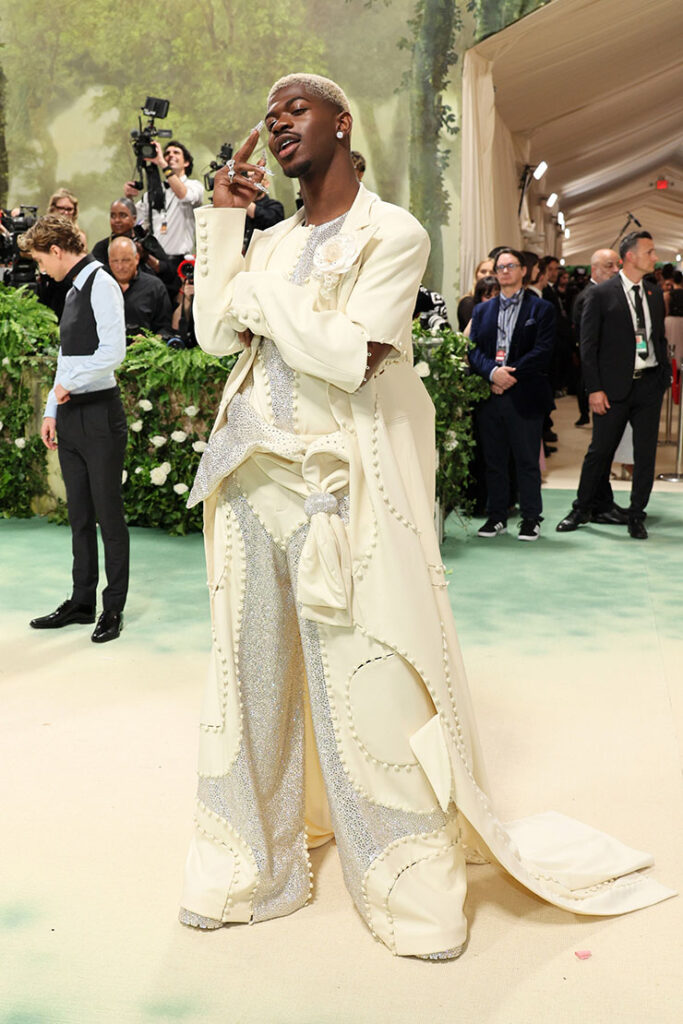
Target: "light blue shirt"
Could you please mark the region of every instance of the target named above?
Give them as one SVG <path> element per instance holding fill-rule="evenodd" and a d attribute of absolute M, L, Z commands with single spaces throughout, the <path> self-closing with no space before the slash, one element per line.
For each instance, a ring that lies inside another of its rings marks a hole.
<path fill-rule="evenodd" d="M 497 323 L 497 348 L 505 350 L 505 359 L 503 365 L 507 364 L 507 360 L 513 333 L 515 329 L 524 296 L 524 289 L 519 289 L 514 295 L 509 297 L 514 300 L 504 309 L 499 299 L 499 311 Z M 493 381 L 493 375 L 498 366 L 495 366 L 489 376 L 489 380 Z M 504 298 L 501 292 L 500 300 Z"/>
<path fill-rule="evenodd" d="M 53 388 L 58 384 L 71 393 L 77 394 L 113 388 L 117 384 L 114 372 L 123 361 L 126 351 L 125 317 L 123 295 L 119 285 L 109 273 L 97 275 L 91 293 L 91 304 L 96 323 L 99 345 L 92 355 L 81 355 L 65 356 L 60 347 L 53 387 L 48 396 L 44 416 L 55 418 L 58 406 Z M 77 275 L 71 286 L 80 290 L 90 276 L 103 265 L 96 261 L 86 265 Z"/>

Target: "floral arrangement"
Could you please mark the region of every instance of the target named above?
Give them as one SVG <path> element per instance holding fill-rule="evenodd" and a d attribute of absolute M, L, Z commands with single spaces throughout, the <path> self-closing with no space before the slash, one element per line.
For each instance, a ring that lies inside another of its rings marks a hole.
<path fill-rule="evenodd" d="M 201 454 L 205 448 L 226 379 L 237 356 L 220 359 L 207 355 L 200 349 L 170 350 L 162 340 L 150 335 L 142 338 L 129 348 L 125 361 L 117 374 L 129 423 L 129 435 L 122 491 L 129 525 L 160 527 L 172 534 L 183 534 L 202 530 L 202 506 L 187 510 L 186 503 Z"/>
<path fill-rule="evenodd" d="M 47 488 L 47 451 L 39 435 L 42 412 L 42 394 L 53 375 L 58 343 L 56 317 L 27 288 L 13 289 L 0 284 L 0 513 L 4 518 L 32 516 L 37 508 L 37 496 L 44 494 Z"/>
<path fill-rule="evenodd" d="M 423 381 L 436 409 L 435 429 L 438 458 L 436 493 L 444 518 L 455 510 L 467 515 L 472 509 L 467 494 L 470 473 L 469 469 L 474 443 L 472 413 L 477 403 L 490 394 L 489 385 L 479 376 L 470 371 L 468 356 L 471 343 L 465 335 L 445 327 L 435 333 L 422 327 L 417 319 L 413 325 L 414 368 Z"/>

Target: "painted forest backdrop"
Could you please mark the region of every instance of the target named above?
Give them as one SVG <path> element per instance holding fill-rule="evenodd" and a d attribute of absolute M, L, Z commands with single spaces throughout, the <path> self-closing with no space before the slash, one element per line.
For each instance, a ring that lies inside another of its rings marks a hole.
<path fill-rule="evenodd" d="M 453 300 L 458 258 L 459 193 L 460 67 L 466 48 L 541 5 L 542 0 L 272 0 L 256 4 L 249 0 L 46 0 L 0 0 L 0 205 L 34 204 L 43 212 L 53 189 L 66 185 L 80 198 L 80 222 L 91 244 L 108 233 L 108 209 L 135 167 L 129 136 L 147 94 L 170 99 L 168 120 L 159 123 L 187 145 L 195 157 L 194 177 L 200 177 L 225 140 L 237 145 L 263 114 L 268 88 L 277 77 L 293 70 L 311 70 L 337 79 L 350 96 L 355 122 L 352 145 L 364 153 L 368 166 L 366 183 L 386 199 L 410 208 L 430 232 L 433 249 L 426 282 Z M 290 214 L 294 208 L 294 184 L 276 173 L 272 189 Z"/>

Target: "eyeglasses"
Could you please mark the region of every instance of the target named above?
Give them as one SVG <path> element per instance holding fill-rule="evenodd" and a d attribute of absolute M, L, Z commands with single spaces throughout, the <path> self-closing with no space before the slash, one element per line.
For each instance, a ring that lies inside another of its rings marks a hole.
<path fill-rule="evenodd" d="M 508 272 L 513 270 L 522 266 L 518 263 L 499 264 L 495 269 L 497 274 L 498 273 L 506 271 Z"/>
<path fill-rule="evenodd" d="M 75 213 L 75 208 L 71 206 L 54 206 L 54 210 L 61 212 L 68 213 Z"/>

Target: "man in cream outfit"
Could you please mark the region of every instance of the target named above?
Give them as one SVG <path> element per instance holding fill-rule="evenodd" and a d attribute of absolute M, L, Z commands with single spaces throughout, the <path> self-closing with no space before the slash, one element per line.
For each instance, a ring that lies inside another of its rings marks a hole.
<path fill-rule="evenodd" d="M 245 260 L 241 255 L 245 209 L 259 191 L 264 168 L 247 162 L 258 141 L 257 128 L 215 181 L 214 208 L 198 210 L 195 317 L 200 345 L 213 354 L 242 353 L 226 386 L 208 449 L 202 459 L 189 503 L 203 502 L 214 643 L 202 714 L 196 826 L 186 866 L 181 922 L 205 929 L 285 915 L 303 906 L 311 893 L 308 848 L 336 838 L 347 888 L 372 933 L 395 954 L 442 959 L 457 956 L 465 946 L 466 846 L 491 850 L 504 866 L 534 891 L 573 911 L 595 914 L 635 909 L 671 894 L 649 879 L 635 875 L 623 891 L 606 881 L 648 865 L 651 859 L 604 837 L 601 856 L 565 870 L 556 850 L 584 835 L 594 850 L 596 833 L 556 814 L 501 827 L 489 801 L 432 518 L 434 475 L 433 406 L 412 367 L 411 313 L 428 254 L 427 234 L 409 214 L 367 192 L 357 181 L 350 158 L 351 117 L 341 88 L 319 76 L 293 75 L 272 88 L 266 118 L 270 149 L 288 176 L 299 177 L 304 206 L 293 218 L 253 237 Z"/>

